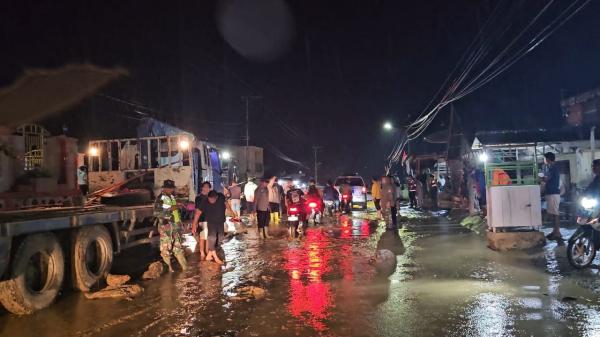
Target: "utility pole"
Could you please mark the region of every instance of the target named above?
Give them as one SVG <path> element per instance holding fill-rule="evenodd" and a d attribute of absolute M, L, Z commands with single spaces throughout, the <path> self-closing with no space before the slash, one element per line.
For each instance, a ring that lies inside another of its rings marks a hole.
<path fill-rule="evenodd" d="M 318 150 L 322 148 L 322 147 L 317 145 L 313 145 L 314 157 L 314 177 L 318 184 L 318 167 L 317 154 Z"/>
<path fill-rule="evenodd" d="M 249 128 L 249 103 L 251 99 L 262 99 L 262 96 L 242 96 L 241 98 L 245 101 L 246 133 L 245 139 L 246 143 L 245 148 L 245 168 L 246 179 L 248 179 L 249 167 L 249 141 L 250 137 Z"/>

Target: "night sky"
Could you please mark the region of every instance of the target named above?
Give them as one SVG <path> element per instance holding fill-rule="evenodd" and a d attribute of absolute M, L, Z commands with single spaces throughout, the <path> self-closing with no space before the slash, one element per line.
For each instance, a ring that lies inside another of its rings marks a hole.
<path fill-rule="evenodd" d="M 196 1 L 64 1 L 5 1 L 0 5 L 2 49 L 0 67 L 0 86 L 9 85 L 26 67 L 55 67 L 71 62 L 89 62 L 104 66 L 121 66 L 129 70 L 131 76 L 114 84 L 49 124 L 66 123 L 70 134 L 81 139 L 132 136 L 130 128 L 143 113 L 174 124 L 218 143 L 241 144 L 244 130 L 244 95 L 260 95 L 263 99 L 251 101 L 251 143 L 266 147 L 267 169 L 274 172 L 304 169 L 285 162 L 276 155 L 277 151 L 312 167 L 312 144 L 321 145 L 322 178 L 356 170 L 366 176 L 381 173 L 385 156 L 390 149 L 393 135 L 382 133 L 381 126 L 386 119 L 402 126 L 418 114 L 436 91 L 480 28 L 496 2 L 467 0 L 395 1 L 374 0 L 340 1 L 306 0 L 286 1 L 289 18 L 277 11 L 277 0 L 249 1 L 229 11 L 226 3 L 208 0 Z M 600 86 L 600 1 L 593 2 L 535 50 L 497 79 L 480 90 L 456 103 L 455 108 L 465 131 L 517 128 L 560 127 L 563 123 L 559 102 L 560 98 Z M 245 39 L 247 31 L 236 31 L 240 20 L 260 16 L 256 29 L 274 38 L 265 42 Z M 442 128 L 447 122 L 448 113 L 442 113 L 430 130 Z M 138 108 L 111 100 L 103 94 L 143 105 Z M 546 1 L 529 0 L 521 9 L 537 8 Z M 264 53 L 239 49 L 240 43 L 244 48 L 265 47 Z"/>

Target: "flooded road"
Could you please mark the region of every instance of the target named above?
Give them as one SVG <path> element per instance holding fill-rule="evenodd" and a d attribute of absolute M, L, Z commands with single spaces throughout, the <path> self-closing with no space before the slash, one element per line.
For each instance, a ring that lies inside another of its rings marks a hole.
<path fill-rule="evenodd" d="M 364 214 L 341 218 L 334 223 L 309 228 L 303 241 L 289 241 L 284 238 L 260 241 L 251 228 L 249 234 L 234 237 L 222 245 L 227 263 L 224 267 L 191 258 L 189 271 L 163 276 L 158 280 L 139 283 L 146 289 L 142 295 L 132 300 L 88 300 L 78 293 L 66 293 L 49 309 L 24 317 L 0 313 L 0 335 L 13 337 L 80 336 L 438 336 L 600 336 L 600 283 L 597 269 L 575 272 L 568 264 L 564 247 L 551 243 L 537 252 L 497 253 L 486 248 L 484 239 L 462 227 L 449 217 L 431 217 L 402 209 L 409 217 L 401 230 L 386 230 L 385 225 L 372 221 Z M 395 258 L 392 268 L 381 268 L 376 253 L 387 249 Z M 251 287 L 266 290 L 254 298 L 248 298 L 242 291 Z"/>

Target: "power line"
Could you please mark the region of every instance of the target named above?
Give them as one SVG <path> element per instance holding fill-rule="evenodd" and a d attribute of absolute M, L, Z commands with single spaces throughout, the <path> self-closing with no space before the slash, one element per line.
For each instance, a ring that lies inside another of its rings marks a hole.
<path fill-rule="evenodd" d="M 514 15 L 520 9 L 516 6 L 508 7 L 509 15 L 502 15 L 499 2 L 490 15 L 482 28 L 465 51 L 454 70 L 450 72 L 450 76 L 460 68 L 460 72 L 456 76 L 436 105 L 431 107 L 432 102 L 436 100 L 443 87 L 447 85 L 448 77 L 444 82 L 441 87 L 430 102 L 413 123 L 407 126 L 408 139 L 398 141 L 388 158 L 390 162 L 397 161 L 408 141 L 414 140 L 421 136 L 443 108 L 480 88 L 501 74 L 519 60 L 538 46 L 588 4 L 591 0 L 575 1 L 565 8 L 548 24 L 540 30 L 526 43 L 519 47 L 515 47 L 549 9 L 554 4 L 554 0 L 549 0 L 514 36 L 487 64 L 483 64 L 484 59 L 493 48 L 492 42 L 499 40 L 511 29 Z M 482 67 L 463 87 L 463 84 L 476 68 Z M 500 19 L 503 24 L 496 24 Z M 517 5 L 521 6 L 523 2 Z"/>

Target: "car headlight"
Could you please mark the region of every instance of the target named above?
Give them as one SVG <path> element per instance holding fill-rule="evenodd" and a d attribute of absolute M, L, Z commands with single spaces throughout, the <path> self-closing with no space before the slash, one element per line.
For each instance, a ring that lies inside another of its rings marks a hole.
<path fill-rule="evenodd" d="M 596 207 L 598 203 L 598 200 L 594 198 L 591 198 L 583 197 L 580 202 L 582 207 L 585 209 L 590 209 Z"/>

